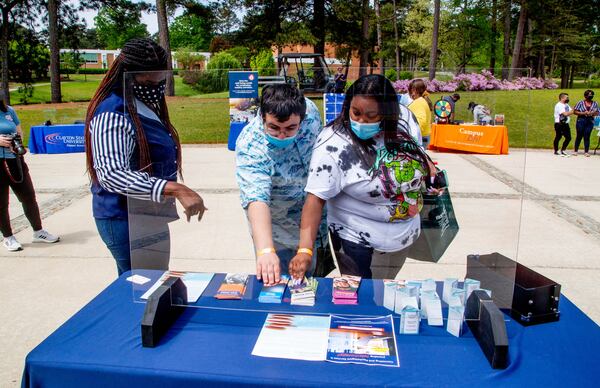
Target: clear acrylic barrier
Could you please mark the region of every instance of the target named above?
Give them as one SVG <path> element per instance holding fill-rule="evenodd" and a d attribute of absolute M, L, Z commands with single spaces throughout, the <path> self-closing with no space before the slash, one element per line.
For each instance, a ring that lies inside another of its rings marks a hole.
<path fill-rule="evenodd" d="M 405 286 L 415 286 L 410 281 L 421 281 L 420 288 L 432 286 L 426 279 L 436 280 L 434 289 L 443 310 L 442 326 L 430 326 L 421 311 L 420 335 L 447 335 L 446 328 L 463 328 L 463 311 L 451 297 L 450 279 L 457 279 L 455 297 L 461 299 L 464 310 L 465 295 L 478 287 L 472 280 L 483 280 L 482 288 L 493 288 L 492 297 L 499 308 L 506 310 L 511 306 L 519 244 L 519 238 L 526 153 L 525 149 L 511 149 L 508 155 L 489 155 L 444 151 L 427 151 L 438 168 L 446 171 L 453 210 L 460 229 L 440 258 L 423 259 L 422 254 L 410 248 L 394 253 L 375 252 L 372 267 L 374 280 L 364 279 L 359 289 L 358 305 L 353 306 L 333 304 L 332 299 L 333 277 L 340 275 L 338 269 L 319 281 L 314 307 L 290 305 L 290 294 L 287 288 L 280 304 L 258 302 L 262 286 L 255 276 L 255 252 L 245 211 L 241 206 L 236 182 L 234 154 L 222 148 L 219 152 L 228 153 L 226 157 L 212 160 L 184 151 L 182 161 L 186 185 L 201 195 L 208 209 L 200 222 L 194 217 L 188 222 L 180 201 L 169 198 L 160 203 L 134 198 L 134 187 L 128 201 L 132 272 L 152 279 L 143 285 L 132 283 L 133 300 L 144 304 L 149 289 L 158 282 L 167 269 L 172 276 L 181 276 L 188 287 L 189 307 L 204 309 L 218 320 L 218 315 L 227 311 L 246 314 L 289 313 L 309 315 L 341 314 L 345 315 L 376 316 L 392 314 L 400 327 L 401 313 L 395 302 L 404 300 L 398 294 L 398 286 L 381 279 L 405 279 Z M 173 75 L 176 95 L 186 93 L 188 98 L 167 98 L 168 114 L 182 141 L 225 142 L 229 127 L 229 100 L 226 95 L 227 72 L 212 69 L 219 92 L 190 94 L 194 89 L 182 80 L 203 79 L 209 71 L 188 72 Z M 508 100 L 518 100 L 529 107 L 531 99 L 529 90 L 459 92 L 462 98 L 456 103 L 455 120 L 463 121 L 460 126 L 470 129 L 468 122 L 473 121 L 473 114 L 467 107 L 471 101 L 485 105 L 493 119 L 496 114 L 504 114 L 504 125 L 509 128 L 509 138 L 522 145 L 526 142 L 528 117 L 511 116 Z M 241 300 L 222 300 L 214 297 L 228 273 L 250 274 Z M 284 212 L 293 204 L 285 190 L 272 190 L 273 213 Z M 155 163 L 142 169 L 152 176 L 175 179 L 172 166 Z M 273 186 L 304 188 L 306 177 L 285 178 L 275 176 Z M 296 251 L 298 236 L 284 236 L 276 247 L 278 251 L 285 249 Z M 512 260 L 494 264 L 474 256 L 467 260 L 468 255 L 487 255 L 496 252 Z M 324 114 L 327 101 L 321 92 L 308 92 L 308 96 Z M 138 74 L 128 73 L 125 78 L 124 96 L 133 93 L 132 82 Z M 243 321 L 224 318 L 219 322 L 225 325 L 255 324 L 254 318 Z M 360 72 L 359 68 L 349 68 L 347 85 L 353 83 Z M 286 156 L 297 161 L 302 159 L 302 150 L 295 149 Z M 429 95 L 432 103 L 454 92 L 442 92 Z M 420 295 L 422 301 L 432 299 L 434 310 L 436 297 L 426 292 Z M 427 245 L 445 245 L 430 235 Z M 397 276 L 391 267 L 398 267 L 402 267 Z M 290 217 L 288 226 L 298 224 Z M 394 296 L 392 305 L 389 292 L 392 288 Z M 442 124 L 435 130 L 445 130 Z M 449 309 L 448 300 L 454 305 Z"/>

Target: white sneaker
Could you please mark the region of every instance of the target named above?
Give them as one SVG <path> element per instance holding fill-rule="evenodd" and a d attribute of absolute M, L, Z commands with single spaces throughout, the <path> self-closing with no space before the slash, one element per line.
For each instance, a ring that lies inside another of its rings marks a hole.
<path fill-rule="evenodd" d="M 569 158 L 567 157 L 569 157 L 571 156 L 564 151 L 561 151 L 561 156 Z"/>
<path fill-rule="evenodd" d="M 43 229 L 33 233 L 33 237 L 32 242 L 35 243 L 39 242 L 48 243 L 55 243 L 59 241 L 60 237 L 50 234 L 50 233 Z"/>
<path fill-rule="evenodd" d="M 21 245 L 14 236 L 10 236 L 3 239 L 3 246 L 9 251 L 18 251 L 22 250 L 22 246 Z"/>

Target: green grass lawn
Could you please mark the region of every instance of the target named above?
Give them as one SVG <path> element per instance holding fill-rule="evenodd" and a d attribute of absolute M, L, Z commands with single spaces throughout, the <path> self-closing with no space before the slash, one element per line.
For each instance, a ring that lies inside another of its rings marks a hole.
<path fill-rule="evenodd" d="M 553 108 L 560 90 L 535 90 L 533 91 L 507 91 L 461 92 L 461 99 L 457 105 L 456 118 L 467 122 L 472 121 L 472 114 L 466 109 L 469 101 L 485 104 L 492 110 L 492 114 L 504 114 L 509 131 L 509 142 L 511 147 L 551 148 L 554 134 L 553 125 Z M 191 87 L 182 83 L 180 77 L 176 77 L 176 95 L 180 97 L 191 97 L 174 99 L 169 102 L 171 119 L 180 133 L 182 142 L 187 143 L 227 143 L 229 123 L 227 92 L 198 95 Z M 21 119 L 27 139 L 30 126 L 40 124 L 49 119 L 54 123 L 69 123 L 84 119 L 86 111 L 86 104 L 66 104 L 20 107 L 11 93 L 15 108 Z M 72 81 L 63 82 L 63 95 L 71 101 L 89 100 L 101 80 L 101 76 L 87 75 L 87 82 L 82 75 L 71 75 Z M 49 85 L 36 87 L 33 97 L 41 102 L 49 100 Z M 571 95 L 572 106 L 582 97 L 583 89 L 564 90 Z M 322 112 L 322 100 L 313 98 L 313 100 Z M 434 103 L 443 94 L 434 94 L 430 97 Z M 574 123 L 571 123 L 572 131 L 574 136 Z"/>

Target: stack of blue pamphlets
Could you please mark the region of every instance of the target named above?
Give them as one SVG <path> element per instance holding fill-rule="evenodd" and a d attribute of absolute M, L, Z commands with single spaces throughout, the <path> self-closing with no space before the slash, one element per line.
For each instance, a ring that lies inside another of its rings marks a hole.
<path fill-rule="evenodd" d="M 289 278 L 287 275 L 282 275 L 279 283 L 272 286 L 263 286 L 263 287 L 259 295 L 259 303 L 276 303 L 281 304 L 282 300 Z"/>

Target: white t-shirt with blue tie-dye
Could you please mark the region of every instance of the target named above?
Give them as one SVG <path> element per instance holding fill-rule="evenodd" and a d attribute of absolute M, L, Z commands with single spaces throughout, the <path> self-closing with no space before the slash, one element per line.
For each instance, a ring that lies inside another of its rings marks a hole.
<path fill-rule="evenodd" d="M 313 146 L 322 128 L 321 116 L 317 107 L 312 101 L 306 99 L 307 110 L 294 143 L 288 147 L 281 149 L 276 147 L 269 143 L 265 135 L 262 119 L 259 114 L 243 129 L 236 142 L 236 177 L 240 192 L 242 208 L 247 209 L 250 203 L 257 201 L 266 203 L 271 210 L 273 240 L 277 249 L 294 249 L 298 248 L 300 222 L 302 209 L 306 195 L 304 190 L 307 180 Z M 322 222 L 321 229 L 321 236 L 326 236 L 326 224 Z"/>

